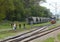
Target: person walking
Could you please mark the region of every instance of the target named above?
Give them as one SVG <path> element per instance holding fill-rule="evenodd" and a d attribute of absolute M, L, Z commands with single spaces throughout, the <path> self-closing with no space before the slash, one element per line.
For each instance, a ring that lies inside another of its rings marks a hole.
<path fill-rule="evenodd" d="M 19 24 L 19 28 L 21 28 L 21 24 Z"/>
<path fill-rule="evenodd" d="M 23 24 L 24 29 L 26 29 L 25 24 Z"/>
<path fill-rule="evenodd" d="M 13 28 L 14 23 L 12 21 L 11 24 L 11 28 Z"/>
<path fill-rule="evenodd" d="M 13 30 L 16 30 L 17 29 L 17 25 L 18 24 L 14 23 L 13 28 Z"/>

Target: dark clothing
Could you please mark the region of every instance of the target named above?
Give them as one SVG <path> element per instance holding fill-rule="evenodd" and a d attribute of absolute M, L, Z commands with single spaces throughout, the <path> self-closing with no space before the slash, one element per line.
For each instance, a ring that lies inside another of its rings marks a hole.
<path fill-rule="evenodd" d="M 23 24 L 24 30 L 25 28 L 25 24 Z"/>
<path fill-rule="evenodd" d="M 21 28 L 21 24 L 19 24 L 19 28 Z"/>

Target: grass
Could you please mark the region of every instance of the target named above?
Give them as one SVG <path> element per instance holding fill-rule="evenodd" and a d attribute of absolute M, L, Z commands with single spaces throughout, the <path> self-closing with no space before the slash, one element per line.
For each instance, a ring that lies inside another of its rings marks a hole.
<path fill-rule="evenodd" d="M 1 32 L 0 33 L 0 39 L 5 39 L 6 37 L 15 36 L 20 33 L 20 31 L 16 31 L 10 30 L 11 31 L 7 31 L 3 32 L 5 31 Z"/>
<path fill-rule="evenodd" d="M 17 28 L 16 32 L 12 30 L 11 26 L 10 27 L 10 22 L 7 22 L 0 25 L 0 30 L 4 30 L 6 31 L 0 31 L 0 39 L 4 39 L 6 37 L 10 36 L 17 35 L 17 33 L 26 32 L 24 31 L 29 31 L 31 29 L 31 25 L 27 25 L 27 23 L 24 22 L 20 22 L 16 22 L 17 24 L 21 24 L 22 26 L 21 28 Z M 50 24 L 50 22 L 46 22 L 48 23 L 36 24 L 32 25 L 34 26 L 43 26 L 47 24 Z M 57 23 L 50 27 L 48 28 L 52 28 L 58 26 L 59 25 L 59 22 L 57 22 Z M 24 23 L 26 24 L 26 28 L 25 30 L 23 27 L 23 25 Z M 7 30 L 7 32 L 5 29 L 11 29 L 11 30 Z M 58 25 L 57 25 L 57 24 L 58 24 Z"/>
<path fill-rule="evenodd" d="M 54 27 L 60 26 L 60 21 L 56 22 L 58 23 L 52 25 L 52 26 L 49 27 L 49 29 L 56 28 Z M 51 37 L 47 39 L 42 42 L 54 42 L 54 38 Z M 56 37 L 58 37 L 58 40 L 60 40 L 60 34 Z"/>
<path fill-rule="evenodd" d="M 29 24 L 28 26 L 25 22 L 20 22 L 16 22 L 17 24 L 21 24 L 22 26 L 21 28 L 17 28 L 16 32 L 12 30 L 12 29 L 10 25 L 10 22 L 5 22 L 7 23 L 0 24 L 0 30 L 4 30 L 4 31 L 0 31 L 0 39 L 4 39 L 5 37 L 14 36 L 12 35 L 17 35 L 17 33 L 26 32 L 24 31 L 29 31 L 31 27 Z M 48 22 L 47 23 L 37 24 L 32 25 L 34 26 L 42 26 L 47 24 L 51 24 Z M 26 28 L 25 30 L 23 27 L 23 25 L 24 23 L 26 24 Z M 5 30 L 6 29 L 11 29 L 11 30 Z"/>
<path fill-rule="evenodd" d="M 60 40 L 60 34 L 57 35 L 58 40 Z"/>
<path fill-rule="evenodd" d="M 58 23 L 52 25 L 52 26 L 49 27 L 49 29 L 55 28 L 59 26 L 60 26 L 60 21 L 56 22 Z"/>
<path fill-rule="evenodd" d="M 51 37 L 47 39 L 42 42 L 54 42 L 54 38 Z"/>
<path fill-rule="evenodd" d="M 23 24 L 25 23 L 26 24 L 26 28 L 29 29 L 31 28 L 31 25 L 28 25 L 26 22 L 20 22 L 22 23 L 19 22 L 18 21 L 18 25 L 19 23 L 22 25 L 21 29 L 22 27 L 23 29 Z M 50 24 L 50 22 L 46 22 L 46 23 L 37 24 L 33 24 L 32 27 L 37 26 L 43 26 L 47 24 Z"/>
<path fill-rule="evenodd" d="M 32 26 L 42 26 L 48 24 L 50 24 L 50 22 L 45 23 L 37 24 L 36 24 Z"/>
<path fill-rule="evenodd" d="M 0 35 L 0 39 L 4 39 L 2 38 L 5 37 L 11 36 L 15 33 L 6 31 L 5 32 L 1 32 Z"/>
<path fill-rule="evenodd" d="M 10 25 L 11 25 L 9 22 L 5 22 L 7 23 L 0 24 L 0 29 L 12 29 Z M 23 22 L 16 22 L 17 24 L 21 24 L 22 25 L 20 29 L 23 29 L 23 24 L 26 24 L 26 25 L 26 29 L 30 29 L 31 28 L 31 25 L 28 25 L 27 23 Z M 42 26 L 47 25 L 45 24 L 50 24 L 48 21 L 47 23 L 37 24 L 33 24 L 32 26 Z M 17 27 L 19 30 L 19 25 Z"/>

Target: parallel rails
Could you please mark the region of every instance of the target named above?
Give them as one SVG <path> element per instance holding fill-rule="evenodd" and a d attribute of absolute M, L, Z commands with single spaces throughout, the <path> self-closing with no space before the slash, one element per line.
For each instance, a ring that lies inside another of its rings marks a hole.
<path fill-rule="evenodd" d="M 35 31 L 41 29 L 40 31 L 46 28 L 40 29 L 43 27 L 39 27 L 41 28 L 38 28 L 34 30 L 27 32 L 17 36 L 7 39 L 6 39 L 2 41 L 0 41 L 1 42 L 6 42 L 13 39 L 20 37 L 23 35 L 26 35 L 27 34 Z M 51 24 L 47 25 L 44 26 L 50 26 Z M 34 35 L 34 34 L 33 33 L 33 35 Z"/>
<path fill-rule="evenodd" d="M 46 35 L 50 33 L 60 29 L 60 27 L 56 27 L 58 28 L 53 28 L 49 30 L 44 30 L 46 31 L 41 32 L 42 34 L 39 33 L 35 36 L 31 38 L 24 41 L 24 42 L 28 42 L 41 37 Z"/>

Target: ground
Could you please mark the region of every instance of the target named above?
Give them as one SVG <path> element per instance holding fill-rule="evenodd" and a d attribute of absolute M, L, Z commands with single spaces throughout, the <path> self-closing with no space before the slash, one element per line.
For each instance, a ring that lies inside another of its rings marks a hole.
<path fill-rule="evenodd" d="M 19 26 L 16 31 L 17 32 L 13 31 L 13 30 L 10 25 L 12 25 L 10 23 L 12 22 L 9 21 L 7 22 L 3 22 L 5 23 L 0 24 L 0 40 L 3 39 L 8 38 L 14 36 L 16 36 L 18 33 L 18 35 L 24 32 L 32 30 L 30 25 L 27 25 L 26 23 L 26 29 L 23 28 L 23 25 L 20 29 Z M 42 26 L 47 24 L 51 24 L 49 22 L 48 23 L 38 24 L 34 24 L 33 27 L 33 29 L 36 29 L 34 26 Z M 26 22 L 16 22 L 18 25 L 20 23 L 22 25 Z"/>
<path fill-rule="evenodd" d="M 59 39 L 60 41 L 60 29 L 58 30 L 46 35 L 36 39 L 30 42 L 60 42 Z"/>
<path fill-rule="evenodd" d="M 0 25 L 0 40 L 2 40 L 7 38 L 9 38 L 20 34 L 28 31 L 33 29 L 31 29 L 31 26 L 26 24 L 27 29 L 23 29 L 23 27 L 19 28 L 15 31 L 12 30 L 11 26 L 10 26 L 10 23 L 7 22 L 7 23 L 3 23 L 2 25 Z M 60 30 L 51 33 L 40 38 L 36 39 L 30 42 L 50 42 L 50 41 L 53 42 L 53 41 L 55 42 L 58 41 L 59 42 L 59 39 L 58 39 L 60 37 L 60 35 L 58 35 L 60 33 Z M 60 23 L 60 21 L 58 21 L 56 24 L 53 24 L 54 25 L 49 28 L 50 29 L 53 28 L 57 26 L 60 25 L 59 23 Z M 32 26 L 43 26 L 43 25 L 50 24 L 49 22 L 48 23 L 43 23 L 43 24 L 36 24 Z M 23 22 L 17 22 L 23 24 Z M 35 27 L 34 27 L 35 28 Z M 58 36 L 57 35 L 58 35 Z M 57 38 L 57 39 L 56 39 Z"/>
<path fill-rule="evenodd" d="M 36 39 L 30 42 L 50 42 L 54 41 L 55 42 L 59 42 L 57 35 L 60 34 L 60 29 L 58 30 L 46 35 Z"/>

